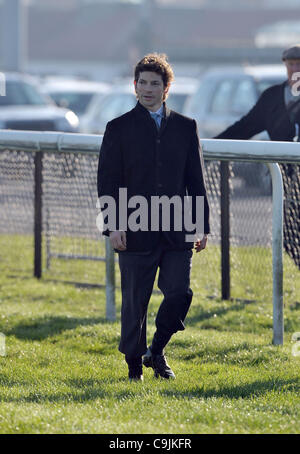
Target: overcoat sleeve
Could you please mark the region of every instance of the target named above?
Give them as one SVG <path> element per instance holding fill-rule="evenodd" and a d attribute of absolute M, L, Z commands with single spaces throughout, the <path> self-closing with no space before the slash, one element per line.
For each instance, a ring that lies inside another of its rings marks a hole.
<path fill-rule="evenodd" d="M 193 119 L 192 134 L 191 141 L 186 164 L 186 185 L 188 194 L 191 200 L 192 214 L 192 220 L 194 224 L 196 221 L 196 196 L 204 196 L 204 233 L 210 233 L 209 212 L 209 206 L 204 175 L 204 163 L 202 150 L 199 139 L 196 121 Z"/>
<path fill-rule="evenodd" d="M 260 97 L 257 102 L 248 113 L 239 120 L 215 137 L 217 139 L 247 140 L 266 129 L 266 119 L 267 111 L 266 109 L 268 101 L 268 93 L 264 92 Z"/>
<path fill-rule="evenodd" d="M 123 166 L 121 147 L 120 132 L 116 125 L 112 122 L 109 122 L 106 127 L 102 143 L 100 150 L 98 166 L 97 181 L 98 197 L 109 196 L 114 199 L 116 206 L 116 229 L 118 229 L 118 216 L 119 188 L 122 187 L 122 164 Z M 102 234 L 109 235 L 109 230 L 105 230 Z M 104 207 L 102 206 L 102 212 Z"/>

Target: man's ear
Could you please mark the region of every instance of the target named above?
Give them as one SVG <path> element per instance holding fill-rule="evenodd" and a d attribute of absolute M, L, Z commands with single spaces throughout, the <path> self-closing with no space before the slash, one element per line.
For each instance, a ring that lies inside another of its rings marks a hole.
<path fill-rule="evenodd" d="M 164 95 L 166 96 L 169 90 L 170 86 L 170 84 L 169 84 L 165 87 L 164 91 Z"/>

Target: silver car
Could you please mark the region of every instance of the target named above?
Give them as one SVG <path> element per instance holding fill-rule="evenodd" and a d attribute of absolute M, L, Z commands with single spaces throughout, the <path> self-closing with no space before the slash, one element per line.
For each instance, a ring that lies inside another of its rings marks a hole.
<path fill-rule="evenodd" d="M 195 118 L 198 124 L 199 133 L 202 138 L 211 138 L 222 132 L 226 128 L 239 119 L 249 111 L 257 101 L 262 92 L 269 87 L 282 82 L 287 78 L 286 73 L 286 69 L 281 65 L 268 65 L 264 66 L 220 68 L 213 69 L 206 72 L 201 79 L 197 90 L 193 97 L 188 101 L 185 107 L 184 113 L 189 116 Z"/>
<path fill-rule="evenodd" d="M 45 79 L 41 85 L 41 90 L 53 99 L 58 106 L 67 108 L 73 111 L 79 118 L 80 121 L 88 110 L 90 105 L 95 97 L 98 97 L 99 99 L 110 91 L 110 85 L 106 83 L 75 79 L 69 79 L 62 77 L 50 77 Z"/>
<path fill-rule="evenodd" d="M 100 134 L 104 133 L 107 122 L 121 115 L 130 110 L 136 105 L 137 101 L 134 89 L 133 82 L 128 81 L 125 83 L 120 83 L 113 86 L 110 93 L 102 97 L 97 98 L 92 102 L 88 111 L 85 117 L 80 124 L 80 132 L 91 134 Z M 198 85 L 198 81 L 192 78 L 181 79 L 179 78 L 171 85 L 167 102 L 169 108 L 182 114 L 185 104 L 189 98 L 195 91 Z"/>
<path fill-rule="evenodd" d="M 78 132 L 79 121 L 74 112 L 68 109 L 57 107 L 53 101 L 39 91 L 38 84 L 35 78 L 25 75 L 16 73 L 4 73 L 4 84 L 5 90 L 0 99 L 0 129 L 44 131 Z"/>
<path fill-rule="evenodd" d="M 195 94 L 188 102 L 185 107 L 184 113 L 188 116 L 195 118 L 197 122 L 200 138 L 211 138 L 216 136 L 247 113 L 254 105 L 263 91 L 273 85 L 281 83 L 287 78 L 286 71 L 283 65 L 260 65 L 262 66 L 244 67 L 216 68 L 208 71 L 204 74 L 199 84 L 198 89 Z M 242 164 L 236 163 L 234 167 L 238 174 L 248 184 L 254 186 L 259 186 L 270 193 L 271 181 L 266 167 L 256 163 Z M 256 140 L 269 140 L 268 132 L 263 132 L 252 138 Z"/>

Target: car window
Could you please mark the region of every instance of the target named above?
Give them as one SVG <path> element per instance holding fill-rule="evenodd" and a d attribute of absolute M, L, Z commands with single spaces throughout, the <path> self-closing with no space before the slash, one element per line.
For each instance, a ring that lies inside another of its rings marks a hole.
<path fill-rule="evenodd" d="M 39 91 L 32 85 L 28 83 L 21 81 L 6 81 L 6 92 L 5 96 L 0 96 L 0 106 L 17 105 L 48 105 L 47 101 Z"/>
<path fill-rule="evenodd" d="M 228 112 L 231 110 L 232 96 L 233 90 L 236 83 L 234 80 L 223 80 L 218 85 L 212 99 L 210 107 L 210 112 L 216 114 L 223 114 Z"/>
<path fill-rule="evenodd" d="M 99 106 L 103 101 L 106 97 L 108 95 L 102 94 L 95 94 L 88 106 L 87 111 L 87 115 L 92 118 L 96 116 L 99 110 Z"/>
<path fill-rule="evenodd" d="M 176 93 L 170 93 L 167 99 L 167 105 L 170 109 L 182 114 L 184 105 L 188 97 L 188 95 L 186 94 L 180 93 L 182 94 Z"/>
<path fill-rule="evenodd" d="M 134 107 L 136 103 L 136 99 L 134 94 L 126 93 L 117 93 L 108 95 L 103 98 L 102 103 L 101 100 L 96 110 L 95 115 L 97 118 L 101 118 L 101 121 L 107 122 L 123 114 L 128 111 Z"/>
<path fill-rule="evenodd" d="M 257 81 L 257 90 L 258 88 L 259 95 L 268 88 L 273 85 L 283 83 L 286 78 L 287 77 L 283 77 L 276 79 L 277 78 L 265 79 L 264 79 Z"/>
<path fill-rule="evenodd" d="M 252 108 L 256 101 L 257 97 L 253 83 L 250 79 L 246 79 L 240 81 L 237 85 L 232 97 L 231 108 L 232 113 L 243 114 L 247 112 Z"/>
<path fill-rule="evenodd" d="M 77 114 L 83 114 L 86 110 L 93 96 L 93 93 L 68 92 L 64 92 L 58 91 L 60 92 L 50 92 L 49 94 L 56 104 L 63 107 L 67 108 L 71 110 Z"/>
<path fill-rule="evenodd" d="M 203 110 L 204 112 L 207 101 L 212 89 L 216 83 L 214 79 L 207 78 L 201 81 L 195 94 L 192 95 L 188 100 L 185 107 L 185 113 L 192 117 L 198 117 Z"/>

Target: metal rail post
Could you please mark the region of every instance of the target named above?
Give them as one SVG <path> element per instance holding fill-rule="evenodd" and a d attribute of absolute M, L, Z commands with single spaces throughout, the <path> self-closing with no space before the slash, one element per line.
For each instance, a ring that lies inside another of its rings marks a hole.
<path fill-rule="evenodd" d="M 230 212 L 229 181 L 229 161 L 221 161 L 221 291 L 223 300 L 230 300 Z"/>
<path fill-rule="evenodd" d="M 34 277 L 41 278 L 42 274 L 42 164 L 43 152 L 35 152 L 34 163 L 35 167 L 34 168 L 34 228 Z"/>
<path fill-rule="evenodd" d="M 273 220 L 272 225 L 272 255 L 273 277 L 273 344 L 278 345 L 282 345 L 283 343 L 284 327 L 283 316 L 283 194 L 284 196 L 282 176 L 279 165 L 275 163 L 268 163 L 268 164 L 272 179 L 272 216 Z"/>

